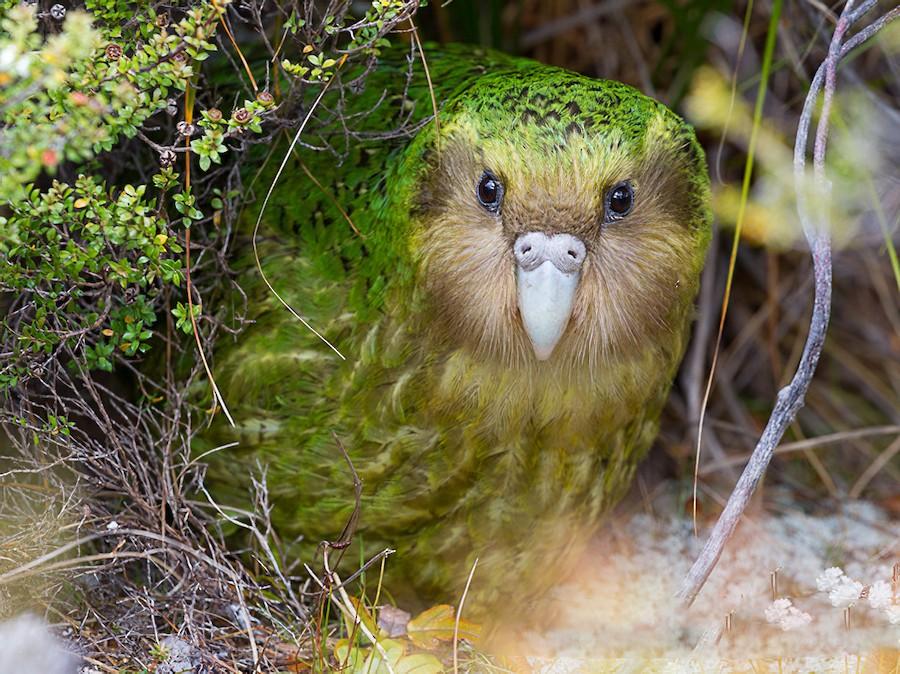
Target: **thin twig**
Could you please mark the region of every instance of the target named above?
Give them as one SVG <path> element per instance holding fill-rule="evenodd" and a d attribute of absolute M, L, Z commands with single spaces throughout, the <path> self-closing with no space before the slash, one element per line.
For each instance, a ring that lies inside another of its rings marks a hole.
<path fill-rule="evenodd" d="M 458 674 L 458 654 L 459 632 L 459 626 L 465 602 L 478 562 L 478 558 L 475 558 L 464 588 L 456 614 L 455 619 L 453 639 L 453 670 L 454 674 Z"/>
<path fill-rule="evenodd" d="M 816 99 L 825 79 L 826 101 L 818 126 L 814 154 L 816 181 L 819 195 L 828 195 L 828 187 L 824 172 L 824 161 L 828 127 L 828 107 L 835 88 L 836 70 L 839 61 L 851 49 L 868 39 L 896 16 L 899 8 L 892 10 L 842 45 L 843 36 L 852 24 L 876 3 L 868 2 L 853 13 L 851 0 L 845 6 L 832 38 L 827 59 L 818 69 L 808 92 L 798 127 L 794 151 L 794 172 L 799 214 L 804 233 L 812 249 L 815 283 L 814 304 L 810 328 L 798 368 L 790 384 L 779 392 L 774 409 L 752 455 L 700 555 L 683 581 L 677 596 L 690 606 L 715 566 L 763 475 L 783 434 L 802 406 L 822 349 L 830 315 L 831 287 L 831 247 L 827 224 L 823 219 L 819 226 L 815 226 L 807 211 L 805 198 L 806 152 L 809 124 Z"/>
<path fill-rule="evenodd" d="M 207 376 L 214 398 L 221 407 L 223 412 L 231 427 L 235 427 L 235 422 L 219 389 L 205 354 L 194 309 L 193 295 L 194 287 L 191 271 L 191 230 L 189 225 L 184 232 L 185 242 L 184 248 L 185 264 L 185 286 L 189 317 L 198 353 Z M 193 105 L 192 84 L 188 81 L 185 86 L 185 121 L 190 125 L 193 120 Z M 190 194 L 191 186 L 191 155 L 188 151 L 185 155 L 185 191 Z M 185 136 L 185 149 L 189 151 L 191 142 L 189 136 Z"/>
<path fill-rule="evenodd" d="M 886 425 L 839 432 L 784 444 L 779 446 L 774 453 L 779 455 L 818 448 L 826 445 L 874 436 L 900 434 L 900 426 L 894 425 Z M 745 454 L 739 456 L 731 457 L 715 462 L 704 467 L 701 471 L 701 477 L 728 467 L 742 464 L 751 457 Z"/>
<path fill-rule="evenodd" d="M 259 230 L 266 207 L 278 181 L 301 135 L 310 119 L 332 83 L 337 78 L 337 72 L 346 60 L 345 56 L 339 62 L 335 72 L 332 76 L 323 86 L 308 110 L 297 130 L 271 183 L 262 204 L 254 227 L 251 241 L 255 260 L 257 268 L 266 286 L 286 309 L 309 330 L 339 356 L 343 360 L 347 360 L 340 351 L 293 308 L 274 288 L 263 270 L 259 254 L 257 240 Z"/>
<path fill-rule="evenodd" d="M 849 497 L 854 499 L 859 498 L 865 488 L 871 481 L 891 460 L 896 455 L 900 452 L 900 436 L 891 445 L 879 454 L 879 455 L 862 474 L 853 485 L 848 493 Z"/>
<path fill-rule="evenodd" d="M 698 511 L 698 488 L 701 452 L 703 444 L 703 430 L 709 401 L 715 379 L 730 300 L 739 246 L 747 207 L 756 151 L 756 145 L 761 123 L 779 18 L 782 4 L 780 0 L 776 0 L 773 5 L 766 39 L 763 62 L 754 109 L 752 126 L 744 169 L 739 209 L 736 221 L 718 327 L 710 368 L 705 387 L 697 425 L 692 500 L 692 519 L 694 535 L 698 535 L 697 515 Z"/>
<path fill-rule="evenodd" d="M 437 103 L 433 84 L 424 50 L 412 17 L 410 15 L 409 22 L 417 49 L 419 53 L 427 83 L 434 116 L 435 136 L 435 146 L 438 158 L 440 155 L 440 122 Z"/>
<path fill-rule="evenodd" d="M 328 546 L 326 546 L 323 554 L 325 571 L 329 579 L 336 581 L 336 587 L 342 599 L 338 600 L 333 591 L 328 593 L 331 599 L 341 611 L 349 615 L 360 629 L 373 645 L 381 657 L 389 674 L 395 674 L 393 667 L 383 646 L 361 618 L 336 571 L 330 569 L 328 561 Z"/>

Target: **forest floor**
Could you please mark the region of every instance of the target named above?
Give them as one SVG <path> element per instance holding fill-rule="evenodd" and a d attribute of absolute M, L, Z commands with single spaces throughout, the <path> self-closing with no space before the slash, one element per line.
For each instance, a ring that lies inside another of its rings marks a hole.
<path fill-rule="evenodd" d="M 889 599 L 897 592 L 900 567 L 900 539 L 890 514 L 869 501 L 848 501 L 831 513 L 808 514 L 786 501 L 789 493 L 769 493 L 768 501 L 792 506 L 784 509 L 757 509 L 744 521 L 700 596 L 687 611 L 674 596 L 705 538 L 695 536 L 690 516 L 672 516 L 677 490 L 669 482 L 658 496 L 619 518 L 614 518 L 586 554 L 577 574 L 555 590 L 548 625 L 523 635 L 518 647 L 530 651 L 529 666 L 540 672 L 611 671 L 741 671 L 764 672 L 896 671 L 900 664 L 900 606 Z"/>

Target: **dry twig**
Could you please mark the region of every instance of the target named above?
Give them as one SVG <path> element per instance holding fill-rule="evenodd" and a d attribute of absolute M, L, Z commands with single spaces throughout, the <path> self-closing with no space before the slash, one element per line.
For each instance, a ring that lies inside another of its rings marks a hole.
<path fill-rule="evenodd" d="M 869 0 L 853 12 L 853 0 L 849 0 L 845 6 L 832 37 L 827 58 L 817 71 L 806 98 L 797 132 L 794 153 L 794 172 L 799 215 L 804 233 L 812 251 L 815 281 L 814 305 L 810 328 L 798 368 L 790 384 L 779 392 L 775 406 L 751 457 L 699 556 L 682 583 L 677 595 L 689 606 L 696 597 L 716 564 L 766 470 L 780 440 L 802 406 L 822 351 L 830 315 L 832 279 L 830 234 L 822 211 L 818 215 L 818 225 L 809 215 L 806 199 L 806 151 L 809 126 L 814 106 L 824 81 L 825 101 L 817 129 L 814 150 L 814 168 L 817 193 L 824 196 L 829 194 L 824 165 L 830 103 L 834 93 L 837 64 L 848 52 L 868 39 L 900 13 L 900 8 L 895 8 L 843 43 L 844 34 L 857 20 L 876 5 L 876 0 Z"/>

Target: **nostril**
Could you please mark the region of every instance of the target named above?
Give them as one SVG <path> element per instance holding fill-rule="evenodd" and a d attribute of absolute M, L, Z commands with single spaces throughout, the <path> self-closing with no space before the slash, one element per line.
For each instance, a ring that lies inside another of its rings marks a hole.
<path fill-rule="evenodd" d="M 578 255 L 576 251 L 570 249 L 569 251 L 568 249 L 568 255 L 572 258 L 576 260 L 577 260 L 579 256 Z"/>
<path fill-rule="evenodd" d="M 524 245 L 520 250 L 521 254 L 525 254 L 531 251 L 531 246 L 529 245 Z"/>

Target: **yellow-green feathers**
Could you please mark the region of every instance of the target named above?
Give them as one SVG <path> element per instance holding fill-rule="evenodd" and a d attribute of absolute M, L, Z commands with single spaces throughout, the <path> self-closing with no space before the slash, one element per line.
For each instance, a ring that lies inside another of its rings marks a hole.
<path fill-rule="evenodd" d="M 339 436 L 364 484 L 356 541 L 368 556 L 388 546 L 398 551 L 388 562 L 391 592 L 447 600 L 457 596 L 475 556 L 481 559 L 473 596 L 483 608 L 498 604 L 515 582 L 518 596 L 526 599 L 554 580 L 547 568 L 558 569 L 592 533 L 601 514 L 621 495 L 656 433 L 657 420 L 683 351 L 709 230 L 704 158 L 690 128 L 666 108 L 625 85 L 589 79 L 520 59 L 453 49 L 429 54 L 440 110 L 440 137 L 432 121 L 411 138 L 356 143 L 339 167 L 331 156 L 303 151 L 303 160 L 364 235 L 357 237 L 340 211 L 298 168 L 283 182 L 264 221 L 275 236 L 262 242 L 263 265 L 275 288 L 348 358 L 344 362 L 278 305 L 245 259 L 239 281 L 249 295 L 253 325 L 214 355 L 217 380 L 239 426 L 236 432 L 219 423 L 201 442 L 239 441 L 239 447 L 214 454 L 213 478 L 240 488 L 258 459 L 267 466 L 276 524 L 284 536 L 304 535 L 298 554 L 310 556 L 320 541 L 337 539 L 355 507 L 352 476 L 333 436 Z M 574 288 L 561 335 L 550 356 L 540 359 L 522 322 L 522 274 L 512 247 L 533 231 L 551 241 L 577 239 L 584 253 L 575 273 L 550 271 Z M 386 114 L 367 119 L 371 129 L 410 107 L 397 84 L 375 74 L 362 100 L 381 100 Z M 634 202 L 625 215 L 610 212 L 609 193 L 617 185 L 627 185 Z M 428 116 L 429 91 L 417 80 L 411 91 L 414 121 Z M 486 175 L 502 190 L 502 204 L 486 205 L 477 190 Z"/>

